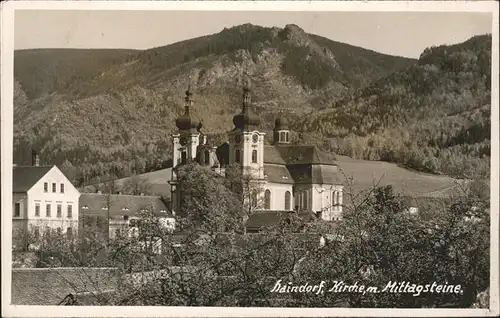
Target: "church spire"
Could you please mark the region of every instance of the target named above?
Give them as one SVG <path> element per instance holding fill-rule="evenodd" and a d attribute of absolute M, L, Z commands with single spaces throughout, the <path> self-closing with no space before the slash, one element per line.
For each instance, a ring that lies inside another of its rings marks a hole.
<path fill-rule="evenodd" d="M 243 105 L 241 113 L 233 117 L 233 122 L 236 128 L 242 130 L 252 130 L 256 128 L 260 125 L 260 118 L 254 111 L 252 106 L 251 97 L 251 89 L 250 78 L 245 70 L 244 74 L 243 87 Z"/>

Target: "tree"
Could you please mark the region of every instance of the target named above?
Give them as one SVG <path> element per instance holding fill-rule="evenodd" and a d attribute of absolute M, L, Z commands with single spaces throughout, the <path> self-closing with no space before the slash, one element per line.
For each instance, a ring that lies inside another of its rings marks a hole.
<path fill-rule="evenodd" d="M 122 191 L 124 194 L 137 195 L 152 195 L 152 186 L 151 184 L 146 177 L 136 176 L 132 176 L 134 177 L 129 178 L 124 182 L 122 187 Z"/>

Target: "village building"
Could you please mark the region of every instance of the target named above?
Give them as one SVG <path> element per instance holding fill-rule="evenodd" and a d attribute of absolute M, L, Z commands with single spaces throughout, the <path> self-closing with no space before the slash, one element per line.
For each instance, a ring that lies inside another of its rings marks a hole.
<path fill-rule="evenodd" d="M 163 200 L 158 196 L 141 196 L 117 194 L 89 193 L 82 193 L 79 201 L 80 217 L 80 229 L 90 228 L 93 231 L 111 239 L 114 239 L 123 235 L 130 236 L 138 226 L 142 218 L 149 217 L 158 221 L 162 227 L 170 231 L 175 230 L 175 219 Z"/>
<path fill-rule="evenodd" d="M 78 229 L 79 212 L 78 208 L 80 193 L 57 166 L 41 166 L 38 153 L 32 152 L 32 166 L 13 166 L 13 242 L 14 246 L 28 244 L 31 239 L 36 240 L 44 234 L 52 231 L 72 237 Z"/>

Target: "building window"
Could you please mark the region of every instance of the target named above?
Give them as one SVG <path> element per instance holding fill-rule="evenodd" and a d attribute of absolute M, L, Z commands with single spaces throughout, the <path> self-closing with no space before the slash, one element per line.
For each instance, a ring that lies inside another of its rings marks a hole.
<path fill-rule="evenodd" d="M 187 155 L 186 151 L 182 151 L 181 154 L 181 163 L 185 164 L 187 161 Z"/>
<path fill-rule="evenodd" d="M 252 153 L 252 163 L 257 163 L 257 150 L 253 150 Z"/>
<path fill-rule="evenodd" d="M 72 218 L 72 205 L 68 205 L 67 210 L 67 216 L 68 218 Z"/>
<path fill-rule="evenodd" d="M 60 185 L 60 193 L 64 193 L 64 185 L 62 182 Z"/>
<path fill-rule="evenodd" d="M 56 183 L 52 183 L 52 192 L 55 193 L 56 191 Z"/>
<path fill-rule="evenodd" d="M 35 216 L 38 217 L 40 216 L 40 205 L 39 203 L 35 203 Z"/>
<path fill-rule="evenodd" d="M 303 203 L 302 208 L 307 210 L 308 208 L 308 193 L 307 191 L 303 191 L 302 194 L 303 197 L 302 202 Z"/>
<path fill-rule="evenodd" d="M 20 217 L 21 215 L 21 205 L 18 201 L 18 203 L 15 203 L 14 216 L 15 217 Z"/>
<path fill-rule="evenodd" d="M 50 217 L 51 215 L 51 204 L 46 204 L 46 217 Z"/>
<path fill-rule="evenodd" d="M 208 150 L 207 149 L 204 153 L 204 163 L 205 165 L 209 165 L 210 163 L 210 154 Z"/>
<path fill-rule="evenodd" d="M 70 239 L 74 238 L 73 237 L 73 232 L 71 227 L 68 227 L 67 230 L 66 235 L 67 233 L 67 238 Z"/>
<path fill-rule="evenodd" d="M 34 227 L 33 230 L 35 239 L 39 239 L 40 237 L 40 231 L 38 226 Z"/>
<path fill-rule="evenodd" d="M 287 131 L 285 134 L 285 142 L 289 142 L 289 134 Z"/>
<path fill-rule="evenodd" d="M 62 230 L 59 226 L 57 229 L 57 235 L 61 235 L 62 234 Z"/>
<path fill-rule="evenodd" d="M 285 210 L 290 210 L 291 206 L 291 193 L 288 191 L 286 191 L 285 194 Z"/>
<path fill-rule="evenodd" d="M 236 163 L 240 163 L 240 149 L 236 149 L 235 152 L 235 161 Z"/>
<path fill-rule="evenodd" d="M 258 203 L 258 197 L 257 192 L 253 191 L 251 195 L 251 201 L 252 199 L 251 205 L 252 207 L 256 207 Z"/>
<path fill-rule="evenodd" d="M 44 192 L 48 192 L 48 184 L 46 181 L 44 184 Z"/>
<path fill-rule="evenodd" d="M 280 132 L 280 138 L 279 136 L 280 142 L 285 142 L 285 137 L 286 139 L 285 134 L 286 136 L 285 132 Z"/>
<path fill-rule="evenodd" d="M 128 215 L 124 215 L 123 218 L 124 221 L 128 221 L 129 220 L 129 216 Z"/>
<path fill-rule="evenodd" d="M 57 206 L 57 216 L 58 218 L 62 217 L 62 206 L 63 205 L 59 204 Z"/>
<path fill-rule="evenodd" d="M 264 204 L 264 208 L 269 210 L 271 207 L 271 192 L 268 188 L 265 192 Z"/>

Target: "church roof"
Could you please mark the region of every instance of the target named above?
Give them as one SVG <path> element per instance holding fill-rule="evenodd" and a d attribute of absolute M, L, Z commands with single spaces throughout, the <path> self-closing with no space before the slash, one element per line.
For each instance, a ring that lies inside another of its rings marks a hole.
<path fill-rule="evenodd" d="M 273 183 L 292 184 L 295 182 L 294 181 L 289 171 L 285 165 L 269 164 L 264 164 L 264 173 L 267 177 L 267 181 Z"/>
<path fill-rule="evenodd" d="M 280 154 L 282 158 L 288 165 L 293 164 L 320 164 L 335 165 L 333 160 L 329 159 L 327 155 L 323 152 L 319 150 L 316 146 L 312 145 L 278 145 L 275 146 L 277 150 Z"/>

